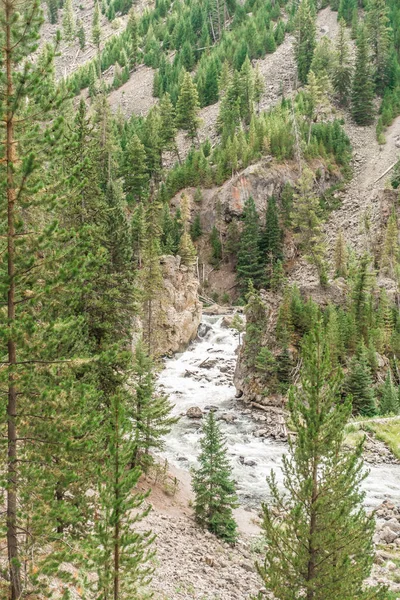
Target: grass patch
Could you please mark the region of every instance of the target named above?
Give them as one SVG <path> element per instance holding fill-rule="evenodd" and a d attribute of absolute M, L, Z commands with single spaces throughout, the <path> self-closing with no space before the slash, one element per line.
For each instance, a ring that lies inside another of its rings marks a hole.
<path fill-rule="evenodd" d="M 386 444 L 395 457 L 400 460 L 400 417 L 394 417 L 383 422 L 376 421 L 374 417 L 372 418 L 362 418 L 364 419 L 350 421 L 346 427 L 346 431 L 345 444 L 350 447 L 354 447 L 363 435 L 363 431 L 367 431 L 375 436 L 379 440 Z"/>
<path fill-rule="evenodd" d="M 395 457 L 400 460 L 400 419 L 392 419 L 394 420 L 383 423 L 378 423 L 370 422 L 369 425 L 374 433 L 377 439 L 385 443 L 389 448 Z"/>

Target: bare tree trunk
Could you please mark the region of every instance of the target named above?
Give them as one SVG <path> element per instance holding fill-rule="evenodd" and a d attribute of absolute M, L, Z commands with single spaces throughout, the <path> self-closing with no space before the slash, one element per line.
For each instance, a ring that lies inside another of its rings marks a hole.
<path fill-rule="evenodd" d="M 8 351 L 8 402 L 7 406 L 8 450 L 7 473 L 7 543 L 10 583 L 10 600 L 18 600 L 21 595 L 21 582 L 17 530 L 17 433 L 16 426 L 17 404 L 17 391 L 15 385 L 16 345 L 13 335 L 13 329 L 16 317 L 15 310 L 15 211 L 16 193 L 13 169 L 16 159 L 14 132 L 14 115 L 12 105 L 14 92 L 12 74 L 12 54 L 13 48 L 11 34 L 12 21 L 14 17 L 14 12 L 11 0 L 5 0 L 5 18 L 6 40 L 5 48 L 6 76 L 7 83 L 6 88 L 6 173 L 7 211 L 8 227 L 7 231 L 8 267 L 9 286 L 8 291 L 8 320 L 9 328 Z"/>
<path fill-rule="evenodd" d="M 119 481 L 119 416 L 118 405 L 117 403 L 115 413 L 115 491 L 115 498 L 114 498 L 116 510 L 116 516 L 114 530 L 114 585 L 113 596 L 114 600 L 118 600 L 119 596 L 120 576 L 119 578 L 120 558 L 120 522 Z"/>

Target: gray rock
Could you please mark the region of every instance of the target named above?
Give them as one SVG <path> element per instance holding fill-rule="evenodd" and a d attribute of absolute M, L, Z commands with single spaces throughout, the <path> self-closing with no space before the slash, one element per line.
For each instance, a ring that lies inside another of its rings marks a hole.
<path fill-rule="evenodd" d="M 243 466 L 253 467 L 257 465 L 257 462 L 251 459 L 244 459 L 243 464 L 245 465 Z"/>
<path fill-rule="evenodd" d="M 380 534 L 380 536 L 381 540 L 388 544 L 392 543 L 395 539 L 399 537 L 399 533 L 392 531 L 389 527 L 385 526 Z"/>
<path fill-rule="evenodd" d="M 201 409 L 199 407 L 195 406 L 193 407 L 191 407 L 187 410 L 186 415 L 188 418 L 195 419 L 201 419 L 203 415 L 203 413 Z"/>
<path fill-rule="evenodd" d="M 227 423 L 233 423 L 236 419 L 237 418 L 234 414 L 230 413 L 223 413 L 220 418 L 222 420 L 226 422 Z"/>

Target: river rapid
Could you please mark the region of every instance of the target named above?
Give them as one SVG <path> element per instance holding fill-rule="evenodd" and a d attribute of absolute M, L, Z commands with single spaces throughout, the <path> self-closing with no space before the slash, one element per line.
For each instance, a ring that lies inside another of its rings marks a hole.
<path fill-rule="evenodd" d="M 186 411 L 192 407 L 198 407 L 205 413 L 210 410 L 215 410 L 217 419 L 227 440 L 227 448 L 241 504 L 255 508 L 268 498 L 268 486 L 265 479 L 274 469 L 278 484 L 282 486 L 281 458 L 288 448 L 286 444 L 254 435 L 262 426 L 263 415 L 257 415 L 261 421 L 256 421 L 251 412 L 240 400 L 236 399 L 233 378 L 236 363 L 239 333 L 223 325 L 223 316 L 204 316 L 199 329 L 199 337 L 184 352 L 166 360 L 164 369 L 160 374 L 158 382 L 161 390 L 169 395 L 171 401 L 174 405 L 173 414 L 182 416 L 165 439 L 163 455 L 174 466 L 187 470 L 196 465 L 201 434 L 201 419 L 187 418 Z M 369 474 L 363 485 L 366 492 L 366 506 L 377 506 L 387 497 L 400 505 L 400 465 L 380 464 L 369 468 Z"/>

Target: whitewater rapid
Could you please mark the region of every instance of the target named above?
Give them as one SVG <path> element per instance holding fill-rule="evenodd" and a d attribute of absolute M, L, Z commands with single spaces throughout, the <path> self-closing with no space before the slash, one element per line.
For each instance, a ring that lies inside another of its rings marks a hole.
<path fill-rule="evenodd" d="M 227 440 L 227 449 L 237 487 L 240 502 L 245 505 L 255 507 L 269 498 L 266 477 L 274 470 L 279 486 L 283 483 L 281 468 L 282 455 L 288 450 L 286 444 L 254 435 L 262 426 L 262 422 L 256 422 L 251 413 L 235 396 L 233 377 L 236 363 L 239 334 L 234 330 L 224 326 L 224 316 L 204 316 L 199 331 L 200 337 L 191 344 L 185 352 L 165 360 L 165 367 L 158 378 L 159 387 L 167 394 L 174 405 L 173 414 L 181 417 L 165 440 L 165 447 L 162 455 L 173 465 L 187 470 L 196 465 L 201 434 L 201 419 L 191 419 L 186 416 L 187 409 L 198 406 L 204 413 L 214 409 L 221 428 Z M 377 506 L 387 497 L 400 505 L 400 465 L 380 464 L 369 468 L 370 472 L 364 483 L 367 506 Z"/>

